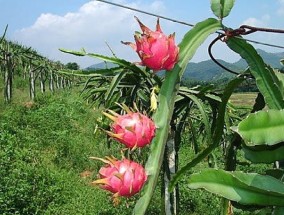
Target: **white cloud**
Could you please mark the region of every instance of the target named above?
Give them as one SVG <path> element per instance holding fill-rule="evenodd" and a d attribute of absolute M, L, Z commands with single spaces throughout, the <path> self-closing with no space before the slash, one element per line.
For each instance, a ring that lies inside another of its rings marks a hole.
<path fill-rule="evenodd" d="M 244 37 L 244 38 L 256 41 L 273 45 L 277 45 L 282 46 L 283 42 L 284 42 L 284 38 L 282 34 L 278 34 L 265 32 L 259 32 L 261 31 L 245 36 Z M 249 25 L 257 27 L 265 27 L 270 28 L 274 24 L 275 26 L 275 20 L 271 19 L 270 15 L 265 15 L 260 18 L 261 19 L 254 18 L 250 18 L 244 21 L 243 24 Z M 253 43 L 252 44 L 254 47 L 262 49 L 269 52 L 281 52 L 282 50 L 283 49 L 278 49 L 274 47 L 270 46 L 261 45 Z M 284 0 L 280 0 L 283 1 L 283 7 L 284 5 Z"/>
<path fill-rule="evenodd" d="M 268 26 L 268 24 L 270 20 L 270 15 L 266 14 L 267 15 L 264 15 L 259 19 L 252 17 L 249 18 L 244 21 L 243 20 L 243 25 L 248 25 L 258 27 L 264 27 Z"/>
<path fill-rule="evenodd" d="M 278 0 L 279 6 L 278 11 L 277 9 L 277 14 L 280 16 L 284 16 L 284 0 Z"/>
<path fill-rule="evenodd" d="M 136 15 L 147 25 L 151 25 L 150 28 L 154 28 L 156 19 L 149 16 L 142 15 L 129 10 L 120 8 L 95 1 L 91 1 L 81 6 L 76 12 L 71 12 L 61 16 L 55 14 L 47 13 L 41 14 L 37 19 L 32 26 L 20 30 L 14 33 L 13 39 L 28 46 L 31 46 L 42 54 L 53 60 L 60 60 L 65 63 L 71 61 L 77 62 L 83 67 L 87 66 L 93 63 L 93 59 L 77 57 L 62 53 L 57 48 L 63 48 L 77 50 L 84 48 L 89 52 L 100 53 L 98 54 L 112 55 L 105 43 L 106 41 L 119 57 L 124 58 L 131 61 L 135 59 L 137 61 L 138 59 L 135 53 L 128 47 L 126 47 L 120 43 L 121 40 L 126 41 L 133 41 L 133 37 L 134 31 L 139 30 L 139 26 L 133 17 Z M 166 10 L 162 1 L 158 0 L 149 5 L 144 4 L 139 1 L 128 4 L 121 1 L 118 3 L 131 7 L 136 8 L 155 13 L 160 13 Z"/>

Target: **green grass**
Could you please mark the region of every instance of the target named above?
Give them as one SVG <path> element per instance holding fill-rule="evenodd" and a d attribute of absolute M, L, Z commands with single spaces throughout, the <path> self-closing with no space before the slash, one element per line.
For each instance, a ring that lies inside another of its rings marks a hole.
<path fill-rule="evenodd" d="M 18 100 L 10 104 L 3 105 L 0 114 L 1 119 L 0 124 L 0 164 L 1 168 L 0 173 L 1 180 L 0 185 L 0 214 L 91 214 L 130 214 L 134 205 L 134 199 L 123 200 L 119 206 L 114 207 L 111 200 L 111 195 L 96 187 L 90 187 L 90 182 L 96 178 L 99 169 L 104 163 L 88 159 L 92 156 L 102 157 L 114 154 L 118 159 L 121 155 L 119 145 L 112 143 L 112 147 L 108 149 L 106 136 L 102 131 L 94 135 L 95 120 L 101 113 L 86 105 L 85 101 L 79 97 L 78 90 L 64 91 L 37 97 L 36 102 L 31 102 L 27 105 L 28 100 Z M 87 178 L 81 178 L 79 174 L 85 171 L 90 171 L 91 175 Z M 155 207 L 151 207 L 154 215 L 160 212 Z"/>
<path fill-rule="evenodd" d="M 96 179 L 99 169 L 103 163 L 89 159 L 90 156 L 103 157 L 107 155 L 112 155 L 121 158 L 121 146 L 114 141 L 110 142 L 110 149 L 105 133 L 100 130 L 94 135 L 96 118 L 100 116 L 101 112 L 88 105 L 79 95 L 79 90 L 75 88 L 71 90 L 63 90 L 52 93 L 48 92 L 43 95 L 39 92 L 37 98 L 34 102 L 30 101 L 26 86 L 21 87 L 25 83 L 18 83 L 13 100 L 11 104 L 4 104 L 2 99 L 0 103 L 0 187 L 0 214 L 10 215 L 15 214 L 26 214 L 91 215 L 95 214 L 108 215 L 127 215 L 131 213 L 138 196 L 128 199 L 122 199 L 121 204 L 115 207 L 113 206 L 110 194 L 96 187 L 91 187 L 90 182 Z M 187 180 L 185 176 L 179 183 L 180 197 L 180 215 L 219 214 L 220 208 L 220 198 L 202 190 L 190 190 L 187 186 Z M 179 167 L 183 166 L 194 157 L 189 135 L 185 133 L 179 153 Z M 235 94 L 231 97 L 231 101 L 234 105 L 247 106 L 251 105 L 257 94 L 250 93 L 248 94 Z M 147 215 L 161 214 L 161 196 L 160 191 L 161 187 L 159 183 L 149 208 Z M 243 171 L 256 171 L 262 172 L 267 168 L 259 165 L 253 166 L 248 163 L 237 168 Z M 219 168 L 223 168 L 224 163 L 222 150 L 216 150 L 215 154 Z M 143 163 L 147 158 L 147 149 L 143 149 L 142 154 L 135 154 L 131 155 Z M 208 168 L 208 162 L 204 161 L 195 167 L 188 174 Z M 91 176 L 84 178 L 79 175 L 88 170 Z M 241 211 L 234 211 L 238 214 L 247 214 Z M 243 158 L 239 162 L 246 163 Z"/>

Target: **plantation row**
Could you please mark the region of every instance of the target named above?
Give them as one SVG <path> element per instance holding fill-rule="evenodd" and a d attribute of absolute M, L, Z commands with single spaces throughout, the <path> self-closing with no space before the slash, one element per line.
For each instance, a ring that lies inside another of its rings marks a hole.
<path fill-rule="evenodd" d="M 9 41 L 5 39 L 5 33 L 0 40 L 0 72 L 4 82 L 4 92 L 3 90 L 4 97 L 4 101 L 8 103 L 11 102 L 13 94 L 13 79 L 17 76 L 21 77 L 29 80 L 29 95 L 32 100 L 36 99 L 35 98 L 38 84 L 40 87 L 40 92 L 44 93 L 48 87 L 51 92 L 53 92 L 57 89 L 63 89 L 61 88 L 71 87 L 74 81 L 74 77 L 60 74 L 58 71 L 64 68 L 74 69 L 78 69 L 78 65 L 74 67 L 74 63 L 70 63 L 66 65 L 59 62 L 54 62 L 42 56 L 30 47 L 26 47 L 15 42 Z"/>
<path fill-rule="evenodd" d="M 21 87 L 15 90 L 15 103 L 1 106 L 0 117 L 0 163 L 1 167 L 0 174 L 1 179 L 0 186 L 0 214 L 10 215 L 15 214 L 30 215 L 28 214 L 89 215 L 95 214 L 102 215 L 130 215 L 138 196 L 128 199 L 121 199 L 120 204 L 114 207 L 110 195 L 98 188 L 90 185 L 97 177 L 101 162 L 88 159 L 92 156 L 101 157 L 111 154 L 118 158 L 122 155 L 117 143 L 108 139 L 106 133 L 99 130 L 94 134 L 96 127 L 96 119 L 100 119 L 101 112 L 94 110 L 79 96 L 79 90 L 75 87 L 70 90 L 59 91 L 54 93 L 48 92 L 35 98 L 35 102 L 29 102 L 28 96 L 23 99 L 24 95 L 29 93 L 26 87 L 22 88 L 23 83 L 16 78 L 15 85 Z M 220 208 L 214 205 L 220 204 L 221 199 L 204 191 L 197 191 L 188 189 L 186 179 L 179 182 L 179 215 L 197 214 L 220 214 Z M 193 138 L 192 131 L 188 130 L 181 138 L 179 154 L 178 166 L 184 166 L 187 162 L 188 156 L 192 156 L 203 147 L 202 134 L 196 141 L 200 141 L 201 145 L 191 144 Z M 161 197 L 164 190 L 161 182 L 159 182 L 147 213 L 151 215 L 163 214 L 162 209 L 164 204 Z M 216 166 L 223 167 L 223 146 L 216 150 L 213 157 L 197 166 L 193 171 L 199 171 L 205 168 L 213 161 Z M 246 163 L 240 155 L 237 161 L 244 164 L 237 167 L 241 170 L 248 171 L 264 172 L 267 166 Z M 147 159 L 147 151 L 132 154 L 133 158 L 139 156 L 142 163 Z M 235 214 L 255 214 L 250 212 L 244 212 L 239 209 L 235 209 Z M 238 95 L 238 98 L 243 98 L 243 95 Z M 104 124 L 110 124 L 108 119 Z M 198 121 L 192 121 L 198 126 Z M 193 112 L 198 111 L 194 107 Z"/>
<path fill-rule="evenodd" d="M 37 96 L 34 102 L 27 104 L 28 98 L 22 100 L 22 95 L 28 92 L 16 91 L 15 100 L 20 102 L 13 102 L 13 104 L 1 106 L 0 116 L 1 120 L 0 125 L 0 163 L 1 167 L 0 174 L 1 179 L 0 186 L 0 214 L 12 215 L 17 214 L 27 215 L 34 214 L 52 214 L 89 215 L 93 214 L 108 215 L 130 215 L 136 199 L 123 199 L 118 206 L 114 207 L 110 195 L 99 189 L 90 185 L 91 180 L 96 179 L 101 162 L 89 159 L 90 155 L 100 157 L 111 154 L 117 157 L 121 156 L 118 145 L 114 141 L 110 143 L 104 132 L 99 131 L 94 135 L 95 119 L 99 117 L 100 112 L 95 111 L 87 105 L 83 99 L 78 96 L 79 92 L 73 87 L 72 90 L 62 91 Z M 215 198 L 203 192 L 192 192 L 186 189 L 186 183 L 181 183 L 180 191 L 182 192 L 180 207 L 180 214 L 186 215 L 190 213 L 203 214 L 207 211 L 208 201 L 219 202 Z M 151 215 L 161 214 L 161 185 L 159 185 L 148 212 Z M 183 164 L 191 147 L 184 145 L 181 155 L 181 161 Z M 218 210 L 212 207 L 213 213 L 218 214 Z"/>
<path fill-rule="evenodd" d="M 243 26 L 234 30 L 223 25 L 223 18 L 228 16 L 234 4 L 233 0 L 220 1 L 211 0 L 211 10 L 217 18 L 209 18 L 198 23 L 184 35 L 182 42 L 177 46 L 174 41 L 174 34 L 164 35 L 158 20 L 155 30 L 148 28 L 136 17 L 142 33 L 134 32 L 134 42 L 122 42 L 132 47 L 141 60 L 142 67 L 122 59 L 87 52 L 83 49 L 79 51 L 65 50 L 61 51 L 81 57 L 92 57 L 116 64 L 114 68 L 91 71 L 77 71 L 75 75 L 89 77 L 84 89 L 84 94 L 89 102 L 108 110 L 109 114 L 98 118 L 98 127 L 102 128 L 121 145 L 126 147 L 123 158 L 114 159 L 111 153 L 105 158 L 93 158 L 106 162 L 100 169 L 98 179 L 91 182 L 113 193 L 113 203 L 117 204 L 119 198 L 134 196 L 142 186 L 139 198 L 132 210 L 132 215 L 148 214 L 157 186 L 161 184 L 162 205 L 161 214 L 180 214 L 184 205 L 182 197 L 188 197 L 187 189 L 197 190 L 204 189 L 220 198 L 215 203 L 211 200 L 207 207 L 211 209 L 212 203 L 216 208 L 200 214 L 219 214 L 248 213 L 283 214 L 284 199 L 283 164 L 284 95 L 283 90 L 284 76 L 282 72 L 267 65 L 254 47 L 241 37 L 257 31 L 253 26 Z M 210 43 L 209 51 L 217 41 L 222 41 L 234 52 L 240 55 L 248 65 L 247 69 L 234 76 L 222 86 L 209 85 L 189 87 L 180 84 L 189 60 L 193 57 L 198 47 L 212 34 L 218 32 L 218 36 Z M 245 82 L 254 84 L 257 96 L 246 108 L 233 105 L 230 101 L 231 96 Z M 136 175 L 129 162 L 140 165 Z M 191 145 L 185 157 L 181 156 L 186 144 Z M 146 116 L 151 116 L 155 126 L 149 126 Z M 150 140 L 145 144 L 140 141 L 141 135 Z M 140 112 L 145 116 L 136 118 L 133 112 Z M 165 70 L 165 76 L 155 74 L 161 70 Z M 109 125 L 105 116 L 114 122 Z M 66 69 L 65 74 L 75 74 Z M 154 138 L 150 139 L 154 130 Z M 248 168 L 254 165 L 258 168 Z M 270 29 L 266 31 L 276 32 Z M 207 166 L 203 166 L 207 160 Z"/>
<path fill-rule="evenodd" d="M 82 102 L 81 98 L 73 96 L 72 91 L 61 92 L 63 97 L 54 95 L 36 98 L 32 97 L 35 101 L 16 108 L 8 104 L 4 107 L 1 125 L 1 160 L 3 168 L 0 201 L 4 205 L 2 214 L 74 214 L 131 214 L 135 215 L 152 214 L 220 214 L 224 215 L 237 214 L 267 214 L 280 215 L 284 213 L 284 186 L 283 182 L 284 138 L 284 75 L 281 70 L 277 70 L 266 64 L 255 48 L 242 38 L 248 34 L 255 33 L 258 29 L 247 25 L 234 30 L 223 25 L 223 19 L 228 16 L 234 4 L 234 0 L 211 0 L 211 9 L 216 18 L 209 18 L 198 23 L 187 32 L 179 45 L 175 44 L 174 34 L 164 35 L 158 19 L 155 30 L 150 29 L 135 17 L 142 32 L 134 32 L 134 42 L 122 42 L 131 46 L 141 60 L 140 66 L 122 59 L 87 52 L 83 49 L 77 51 L 64 49 L 60 51 L 80 57 L 91 57 L 115 64 L 115 67 L 96 70 L 75 70 L 62 67 L 57 71 L 67 77 L 72 75 L 87 78 L 82 94 L 90 106 Z M 238 54 L 246 61 L 248 68 L 235 75 L 221 86 L 212 84 L 192 86 L 182 86 L 181 81 L 188 63 L 194 55 L 198 47 L 212 34 L 219 33 L 210 45 L 209 49 L 218 41 L 224 42 L 230 50 Z M 6 50 L 3 59 L 5 81 L 3 90 L 7 98 L 11 95 L 12 77 L 18 65 L 29 77 L 30 90 L 32 86 L 31 81 L 38 77 L 43 92 L 45 80 L 49 80 L 49 87 L 54 90 L 54 83 L 68 85 L 68 81 L 57 81 L 49 64 L 32 62 L 25 70 L 24 64 L 20 63 Z M 244 106 L 244 94 L 233 95 L 244 82 L 253 83 L 256 92 Z M 27 59 L 33 59 L 34 55 L 26 55 Z M 67 93 L 73 101 L 68 103 Z M 62 186 L 68 177 L 67 187 Z M 275 32 L 274 28 L 265 30 Z M 1 44 L 6 44 L 2 38 Z"/>

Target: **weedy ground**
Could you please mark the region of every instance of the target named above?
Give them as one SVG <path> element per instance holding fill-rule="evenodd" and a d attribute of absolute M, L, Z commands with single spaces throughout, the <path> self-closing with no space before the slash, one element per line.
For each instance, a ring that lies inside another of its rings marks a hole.
<path fill-rule="evenodd" d="M 4 104 L 2 95 L 0 99 L 0 203 L 0 214 L 10 215 L 15 214 L 27 215 L 32 214 L 89 215 L 93 214 L 108 215 L 126 215 L 130 214 L 137 198 L 123 199 L 117 207 L 113 206 L 111 195 L 96 187 L 90 186 L 90 182 L 96 178 L 102 163 L 88 159 L 90 156 L 103 157 L 107 155 L 121 156 L 120 146 L 114 142 L 109 143 L 104 132 L 94 133 L 96 119 L 101 113 L 88 104 L 79 95 L 79 90 L 75 88 L 68 90 L 60 90 L 54 93 L 47 92 L 43 96 L 39 92 L 35 101 L 29 99 L 26 82 L 18 81 L 14 90 L 13 102 L 9 104 Z M 179 184 L 180 194 L 180 214 L 220 214 L 217 206 L 220 202 L 219 198 L 204 191 L 188 190 L 187 181 L 185 177 Z M 180 151 L 180 165 L 185 165 L 193 154 L 191 146 L 185 133 L 183 145 Z M 151 215 L 161 214 L 161 197 L 159 184 L 147 214 Z M 256 94 L 236 94 L 231 97 L 233 103 L 243 104 L 247 105 L 255 98 Z M 199 166 L 195 170 L 207 167 L 207 160 Z M 217 157 L 222 157 L 222 152 L 216 152 Z M 0 92 L 3 96 L 3 86 L 0 86 Z"/>

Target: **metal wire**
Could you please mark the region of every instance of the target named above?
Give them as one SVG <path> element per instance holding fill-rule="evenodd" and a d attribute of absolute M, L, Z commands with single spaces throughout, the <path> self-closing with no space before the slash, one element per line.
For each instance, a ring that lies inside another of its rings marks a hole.
<path fill-rule="evenodd" d="M 126 6 L 116 3 L 111 2 L 104 0 L 96 0 L 96 1 L 115 6 L 130 10 L 145 14 L 159 18 L 173 22 L 188 26 L 192 27 L 195 25 L 193 24 L 182 21 L 163 16 L 148 12 L 138 9 Z M 257 28 L 259 32 L 260 31 L 264 31 L 274 33 L 284 33 L 284 30 L 278 29 L 259 28 L 255 27 L 246 25 L 244 25 L 239 28 L 247 28 L 251 30 L 246 33 L 248 34 L 248 32 L 251 33 L 256 31 L 253 31 Z M 278 48 L 283 49 L 284 49 L 284 46 L 277 45 L 273 44 L 266 43 L 258 41 L 247 39 L 241 38 L 249 42 L 261 45 Z M 224 33 L 219 32 L 215 32 L 219 34 L 223 34 Z M 280 31 L 281 32 L 276 32 L 276 31 Z"/>
<path fill-rule="evenodd" d="M 242 38 L 242 39 L 247 41 L 248 42 L 249 42 L 262 45 L 272 47 L 283 49 L 284 49 L 284 46 L 277 45 L 266 43 L 261 42 L 248 39 L 246 39 Z"/>
<path fill-rule="evenodd" d="M 243 39 L 243 38 L 239 36 L 243 35 L 247 35 L 258 31 L 264 32 L 275 33 L 284 33 L 284 30 L 280 29 L 263 28 L 255 27 L 247 25 L 243 25 L 238 28 L 233 30 L 225 30 L 225 33 L 219 33 L 219 36 L 216 38 L 209 44 L 208 49 L 208 53 L 213 62 L 215 63 L 222 68 L 231 73 L 236 75 L 240 74 L 226 67 L 216 60 L 212 54 L 212 48 L 214 44 L 218 41 L 223 39 L 226 40 L 231 37 L 237 37 Z"/>
<path fill-rule="evenodd" d="M 232 70 L 226 67 L 220 63 L 216 60 L 212 53 L 212 48 L 215 43 L 225 37 L 225 35 L 223 34 L 221 35 L 220 35 L 217 37 L 209 44 L 208 49 L 208 53 L 212 61 L 225 70 L 233 74 L 239 75 L 239 73 Z"/>
<path fill-rule="evenodd" d="M 231 30 L 225 30 L 225 33 L 217 31 L 216 33 L 220 35 L 212 41 L 208 47 L 208 53 L 213 62 L 225 70 L 233 74 L 237 75 L 241 74 L 226 67 L 217 61 L 214 57 L 212 53 L 212 48 L 215 43 L 223 38 L 229 37 L 231 36 L 235 36 L 248 42 L 266 46 L 284 49 L 284 46 L 266 43 L 248 39 L 243 38 L 238 36 L 242 35 L 246 35 L 259 31 L 263 32 L 276 33 L 284 33 L 284 30 L 280 29 L 266 28 L 261 28 L 247 25 L 243 25 L 238 28 L 239 29 Z M 189 23 L 170 18 L 141 10 L 116 3 L 111 2 L 104 0 L 95 0 L 97 1 L 130 10 L 145 14 L 156 17 L 162 19 L 188 26 L 192 27 L 195 25 Z"/>
<path fill-rule="evenodd" d="M 148 12 L 134 8 L 130 7 L 115 3 L 103 0 L 95 0 L 97 1 L 112 5 L 126 9 L 134 11 L 145 14 L 159 18 L 173 22 L 192 27 L 195 25 L 193 24 L 187 23 L 185 22 L 170 18 L 163 16 Z"/>

